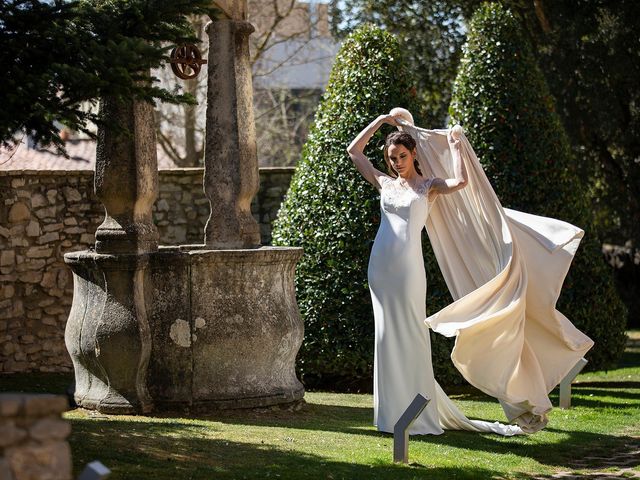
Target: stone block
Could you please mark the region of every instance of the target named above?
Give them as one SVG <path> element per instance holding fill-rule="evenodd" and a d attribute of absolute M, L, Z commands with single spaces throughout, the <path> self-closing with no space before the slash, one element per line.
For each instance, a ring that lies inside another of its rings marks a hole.
<path fill-rule="evenodd" d="M 81 235 L 80 242 L 80 243 L 91 244 L 95 243 L 95 236 L 92 234 L 88 233 L 84 233 Z"/>
<path fill-rule="evenodd" d="M 2 236 L 5 238 L 9 238 L 10 236 L 10 232 L 8 228 L 1 226 L 0 227 L 0 236 Z"/>
<path fill-rule="evenodd" d="M 19 177 L 11 180 L 11 187 L 15 189 L 21 187 L 25 185 L 26 181 L 24 178 Z"/>
<path fill-rule="evenodd" d="M 57 325 L 57 321 L 55 317 L 52 317 L 48 316 L 43 318 L 42 319 L 42 324 L 51 326 L 55 326 Z"/>
<path fill-rule="evenodd" d="M 50 439 L 63 440 L 67 438 L 71 432 L 71 426 L 67 422 L 57 418 L 44 418 L 34 423 L 29 429 L 29 435 L 34 439 L 43 442 Z"/>
<path fill-rule="evenodd" d="M 70 276 L 69 272 L 65 269 L 59 269 L 58 272 L 56 280 L 56 284 L 59 289 L 63 289 L 68 285 Z"/>
<path fill-rule="evenodd" d="M 78 202 L 82 200 L 82 196 L 78 190 L 74 188 L 70 187 L 64 187 L 63 190 L 64 195 L 67 202 Z"/>
<path fill-rule="evenodd" d="M 10 223 L 16 223 L 28 220 L 30 219 L 31 215 L 30 211 L 26 204 L 22 202 L 17 202 L 9 209 L 8 219 Z"/>
<path fill-rule="evenodd" d="M 36 246 L 38 247 L 32 247 L 27 250 L 26 254 L 27 258 L 47 258 L 51 256 L 53 252 L 53 249 L 44 247 Z"/>
<path fill-rule="evenodd" d="M 32 208 L 36 208 L 48 205 L 48 201 L 45 197 L 45 196 L 39 193 L 36 193 L 31 196 L 31 204 Z"/>
<path fill-rule="evenodd" d="M 53 305 L 48 307 L 45 307 L 44 310 L 47 315 L 57 315 L 65 312 L 65 309 L 57 303 Z"/>
<path fill-rule="evenodd" d="M 25 415 L 34 417 L 35 416 L 43 416 L 55 414 L 60 414 L 68 410 L 69 406 L 67 398 L 63 396 L 50 394 L 26 395 L 23 401 L 23 410 Z"/>
<path fill-rule="evenodd" d="M 43 244 L 47 244 L 56 241 L 57 241 L 61 238 L 57 232 L 50 232 L 43 235 L 38 238 L 37 243 L 41 245 Z"/>
<path fill-rule="evenodd" d="M 9 372 L 16 373 L 23 372 L 28 370 L 28 364 L 25 362 L 19 362 L 12 359 L 8 359 L 5 363 L 3 368 L 5 372 Z"/>
<path fill-rule="evenodd" d="M 57 272 L 55 271 L 48 271 L 43 274 L 42 282 L 41 280 L 40 285 L 44 288 L 48 289 L 56 286 Z"/>
<path fill-rule="evenodd" d="M 27 314 L 27 318 L 32 319 L 36 319 L 34 320 L 40 319 L 42 318 L 42 314 L 41 310 L 36 310 L 31 310 L 27 311 L 26 316 Z"/>
<path fill-rule="evenodd" d="M 46 260 L 41 258 L 39 259 L 31 259 L 27 262 L 22 265 L 21 264 L 21 269 L 19 269 L 19 271 L 30 270 L 40 270 L 44 268 L 46 264 Z"/>
<path fill-rule="evenodd" d="M 12 250 L 3 250 L 0 255 L 0 266 L 11 266 L 15 264 L 15 252 Z"/>
<path fill-rule="evenodd" d="M 6 299 L 10 298 L 14 298 L 13 297 L 15 293 L 15 289 L 13 285 L 3 285 L 1 289 L 2 295 L 2 297 Z"/>
<path fill-rule="evenodd" d="M 3 355 L 8 357 L 9 356 L 13 355 L 15 351 L 15 344 L 10 342 L 6 342 L 8 343 L 5 343 L 2 349 L 2 351 Z"/>
<path fill-rule="evenodd" d="M 65 225 L 70 226 L 77 225 L 78 223 L 75 217 L 66 217 L 63 222 L 64 224 Z"/>
<path fill-rule="evenodd" d="M 50 204 L 55 204 L 57 199 L 57 194 L 58 194 L 57 190 L 53 189 L 51 189 L 47 191 L 46 195 L 48 200 Z"/>
<path fill-rule="evenodd" d="M 42 350 L 42 346 L 38 344 L 34 344 L 27 346 L 24 350 L 27 355 L 31 356 L 36 353 L 40 352 Z M 35 360 L 39 360 L 39 355 L 37 359 Z"/>
<path fill-rule="evenodd" d="M 6 459 L 14 473 L 17 480 L 71 480 L 72 473 L 71 452 L 69 446 L 66 442 L 58 441 L 56 442 L 50 442 L 40 445 L 34 445 L 15 447 L 10 448 L 6 450 Z"/>
<path fill-rule="evenodd" d="M 58 222 L 56 223 L 55 223 L 44 226 L 42 230 L 45 232 L 52 232 L 62 230 L 64 226 L 63 223 Z"/>
<path fill-rule="evenodd" d="M 21 237 L 16 236 L 11 238 L 11 247 L 27 247 L 29 246 L 29 242 L 25 239 L 20 236 Z"/>
<path fill-rule="evenodd" d="M 5 458 L 0 458 L 0 480 L 15 480 L 12 472 L 8 463 Z"/>
<path fill-rule="evenodd" d="M 158 211 L 169 211 L 170 209 L 168 202 L 163 198 L 156 203 Z"/>
<path fill-rule="evenodd" d="M 12 445 L 20 442 L 27 437 L 27 431 L 23 429 L 16 426 L 15 421 L 11 420 L 5 420 L 0 426 L 0 448 L 4 448 L 10 445 Z"/>
<path fill-rule="evenodd" d="M 39 223 L 37 221 L 33 220 L 31 221 L 30 221 L 26 229 L 26 232 L 27 236 L 31 237 L 35 237 L 39 236 L 41 232 Z"/>
<path fill-rule="evenodd" d="M 40 219 L 49 218 L 54 218 L 56 214 L 56 207 L 54 206 L 49 206 L 51 207 L 41 208 L 35 211 L 35 215 Z"/>
<path fill-rule="evenodd" d="M 26 283 L 40 283 L 40 282 L 42 278 L 42 272 L 38 271 L 29 271 L 21 273 L 20 273 L 18 277 L 19 281 Z"/>

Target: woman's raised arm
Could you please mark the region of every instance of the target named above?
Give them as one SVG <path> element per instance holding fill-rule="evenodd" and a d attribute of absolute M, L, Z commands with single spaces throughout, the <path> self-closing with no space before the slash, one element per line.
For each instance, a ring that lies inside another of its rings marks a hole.
<path fill-rule="evenodd" d="M 358 170 L 368 182 L 378 189 L 380 189 L 380 184 L 377 178 L 382 175 L 387 177 L 387 175 L 376 169 L 363 152 L 366 145 L 375 132 L 385 123 L 395 126 L 397 126 L 394 116 L 389 115 L 380 115 L 359 133 L 347 148 L 348 154 Z"/>
<path fill-rule="evenodd" d="M 448 141 L 452 148 L 454 176 L 455 177 L 446 179 L 436 178 L 432 182 L 430 190 L 437 193 L 448 194 L 463 188 L 468 184 L 468 174 L 462 157 L 459 136 L 459 132 L 455 131 L 456 126 L 447 135 Z"/>

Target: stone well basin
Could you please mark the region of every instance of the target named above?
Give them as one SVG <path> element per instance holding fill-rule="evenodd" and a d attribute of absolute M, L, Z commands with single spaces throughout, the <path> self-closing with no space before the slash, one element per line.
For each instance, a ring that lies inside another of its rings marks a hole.
<path fill-rule="evenodd" d="M 204 411 L 225 408 L 249 408 L 292 402 L 303 398 L 304 388 L 295 376 L 295 358 L 303 339 L 303 326 L 295 298 L 295 266 L 302 253 L 302 248 L 276 247 L 230 250 L 211 250 L 201 246 L 188 245 L 177 247 L 161 247 L 158 252 L 135 255 L 109 255 L 86 251 L 67 253 L 64 259 L 74 273 L 74 300 L 65 334 L 65 340 L 73 361 L 76 374 L 75 400 L 80 406 L 110 413 L 127 413 L 182 409 Z"/>

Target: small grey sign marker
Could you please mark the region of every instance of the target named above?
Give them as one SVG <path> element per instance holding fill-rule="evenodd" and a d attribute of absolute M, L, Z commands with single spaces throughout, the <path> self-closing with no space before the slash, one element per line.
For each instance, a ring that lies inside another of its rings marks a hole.
<path fill-rule="evenodd" d="M 93 461 L 87 465 L 78 478 L 78 480 L 102 480 L 108 477 L 111 473 L 111 471 L 99 461 Z"/>
<path fill-rule="evenodd" d="M 559 400 L 559 407 L 563 409 L 568 409 L 571 405 L 571 386 L 577 375 L 578 375 L 588 362 L 585 358 L 581 358 L 577 363 L 569 372 L 565 377 L 560 383 Z"/>
<path fill-rule="evenodd" d="M 418 393 L 411 403 L 394 426 L 394 462 L 408 463 L 408 447 L 409 437 L 408 430 L 411 425 L 424 409 L 430 401 L 430 399 L 425 397 Z"/>

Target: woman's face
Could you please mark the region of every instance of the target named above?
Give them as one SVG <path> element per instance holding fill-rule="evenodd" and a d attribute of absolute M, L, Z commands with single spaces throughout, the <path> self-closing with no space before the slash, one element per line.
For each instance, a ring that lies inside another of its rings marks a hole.
<path fill-rule="evenodd" d="M 414 164 L 414 160 L 416 152 L 414 148 L 413 152 L 409 150 L 403 145 L 397 145 L 393 144 L 388 147 L 387 153 L 389 160 L 392 166 L 401 177 L 410 178 L 417 174 Z"/>

